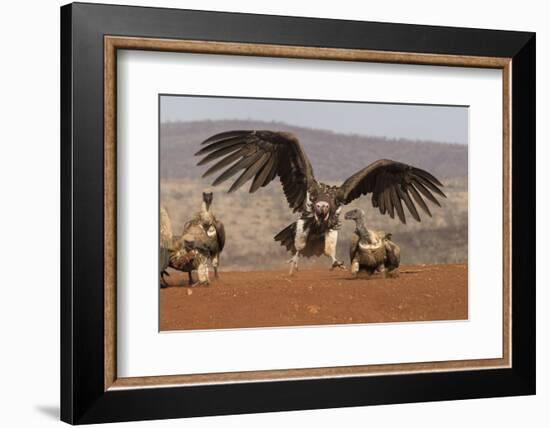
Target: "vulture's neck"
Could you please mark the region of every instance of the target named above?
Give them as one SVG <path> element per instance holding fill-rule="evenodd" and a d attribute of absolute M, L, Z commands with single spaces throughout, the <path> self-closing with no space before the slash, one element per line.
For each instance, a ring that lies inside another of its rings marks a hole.
<path fill-rule="evenodd" d="M 372 233 L 367 229 L 363 221 L 363 219 L 357 219 L 356 222 L 356 231 L 359 236 L 361 241 L 364 242 L 371 244 L 374 240 L 373 239 Z"/>
<path fill-rule="evenodd" d="M 204 201 L 203 200 L 201 207 L 201 211 L 204 213 L 210 213 L 210 204 L 208 204 Z"/>

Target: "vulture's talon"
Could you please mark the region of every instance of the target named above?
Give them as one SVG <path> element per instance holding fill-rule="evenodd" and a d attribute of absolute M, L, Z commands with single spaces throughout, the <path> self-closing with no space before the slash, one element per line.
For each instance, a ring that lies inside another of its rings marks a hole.
<path fill-rule="evenodd" d="M 288 264 L 290 264 L 289 272 L 289 276 L 293 276 L 294 272 L 298 271 L 298 264 L 294 257 L 287 261 Z"/>
<path fill-rule="evenodd" d="M 344 263 L 340 261 L 336 260 L 332 263 L 331 270 L 338 269 L 345 269 Z"/>

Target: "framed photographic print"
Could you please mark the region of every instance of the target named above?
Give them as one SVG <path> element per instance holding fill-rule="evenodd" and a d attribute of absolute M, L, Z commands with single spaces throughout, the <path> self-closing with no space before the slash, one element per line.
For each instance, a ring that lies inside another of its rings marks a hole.
<path fill-rule="evenodd" d="M 535 394 L 535 35 L 531 33 L 86 4 L 61 7 L 62 192 L 61 395 L 62 420 L 74 424 Z"/>

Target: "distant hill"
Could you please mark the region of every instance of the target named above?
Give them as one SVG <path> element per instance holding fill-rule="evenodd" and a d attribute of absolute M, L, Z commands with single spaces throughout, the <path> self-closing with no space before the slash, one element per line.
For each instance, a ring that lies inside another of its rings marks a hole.
<path fill-rule="evenodd" d="M 317 179 L 325 181 L 341 181 L 359 169 L 378 159 L 387 158 L 408 163 L 426 169 L 440 179 L 467 177 L 468 147 L 464 145 L 402 139 L 391 139 L 358 135 L 334 133 L 329 131 L 298 127 L 278 122 L 228 120 L 223 121 L 170 122 L 161 124 L 160 134 L 161 138 L 160 160 L 161 164 L 161 179 L 198 178 L 206 168 L 196 167 L 197 158 L 194 154 L 203 140 L 216 133 L 236 129 L 263 129 L 292 132 L 300 139 L 313 166 Z"/>

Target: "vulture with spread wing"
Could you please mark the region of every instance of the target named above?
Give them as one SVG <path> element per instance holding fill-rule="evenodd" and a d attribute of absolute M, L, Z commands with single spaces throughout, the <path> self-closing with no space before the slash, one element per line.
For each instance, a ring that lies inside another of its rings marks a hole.
<path fill-rule="evenodd" d="M 299 141 L 293 134 L 284 132 L 243 130 L 224 132 L 213 136 L 202 142 L 203 148 L 195 154 L 203 157 L 197 165 L 202 165 L 216 161 L 202 176 L 206 177 L 220 172 L 212 185 L 217 185 L 240 173 L 229 189 L 231 193 L 252 179 L 250 194 L 279 177 L 286 198 L 291 209 L 300 214 L 300 218 L 273 237 L 294 254 L 290 260 L 290 273 L 297 269 L 299 256 L 327 255 L 331 258 L 332 268 L 344 266 L 336 257 L 336 244 L 340 224 L 339 215 L 343 206 L 363 195 L 371 194 L 373 208 L 378 208 L 381 214 L 389 214 L 392 219 L 396 216 L 406 224 L 404 205 L 415 220 L 420 221 L 417 205 L 427 214 L 432 216 L 425 199 L 440 207 L 435 195 L 446 197 L 440 189 L 443 185 L 431 174 L 421 169 L 402 163 L 390 160 L 379 160 L 358 171 L 338 186 L 332 186 L 316 181 L 312 167 Z"/>

